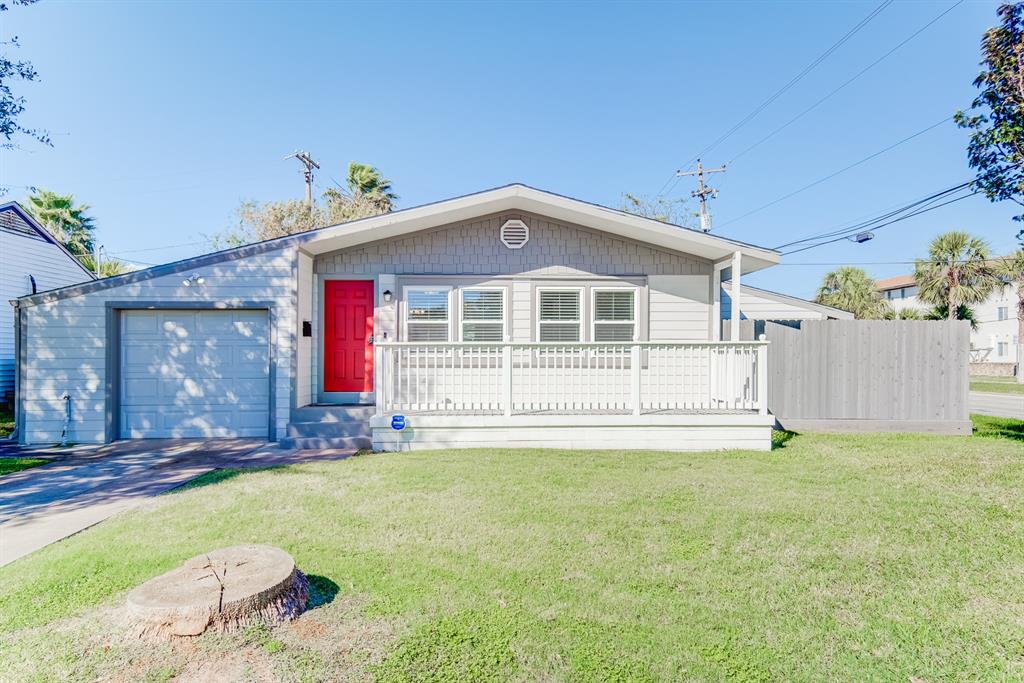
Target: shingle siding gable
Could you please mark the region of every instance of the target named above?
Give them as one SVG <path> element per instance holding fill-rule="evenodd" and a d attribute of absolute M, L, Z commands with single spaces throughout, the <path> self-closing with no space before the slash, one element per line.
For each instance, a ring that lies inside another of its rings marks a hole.
<path fill-rule="evenodd" d="M 538 275 L 555 275 L 585 273 L 604 275 L 642 274 L 647 275 L 710 274 L 712 269 L 710 262 L 695 256 L 664 250 L 581 226 L 558 222 L 532 214 L 510 213 L 494 215 L 424 231 L 409 236 L 376 242 L 315 257 L 315 272 L 323 274 L 371 274 L 383 272 L 398 274 L 451 274 L 458 275 L 528 273 Z M 522 249 L 510 249 L 500 242 L 500 225 L 513 217 L 522 220 L 530 226 L 530 240 Z"/>

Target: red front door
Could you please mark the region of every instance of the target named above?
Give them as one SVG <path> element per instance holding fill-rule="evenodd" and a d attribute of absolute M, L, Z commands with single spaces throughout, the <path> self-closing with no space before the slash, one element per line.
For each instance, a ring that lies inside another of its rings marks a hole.
<path fill-rule="evenodd" d="M 373 303 L 374 281 L 349 281 L 327 280 L 325 284 L 324 309 L 324 392 L 369 392 L 373 390 L 373 367 L 374 357 L 372 344 L 374 308 Z"/>

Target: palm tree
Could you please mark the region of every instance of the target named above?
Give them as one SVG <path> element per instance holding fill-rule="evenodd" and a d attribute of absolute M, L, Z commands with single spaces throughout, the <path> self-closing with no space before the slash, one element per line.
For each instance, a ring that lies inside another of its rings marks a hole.
<path fill-rule="evenodd" d="M 347 175 L 347 186 L 352 198 L 369 200 L 383 213 L 390 212 L 399 197 L 394 193 L 390 180 L 385 178 L 379 170 L 371 165 L 355 162 L 350 162 Z"/>
<path fill-rule="evenodd" d="M 837 269 L 826 274 L 815 298 L 815 302 L 851 312 L 859 319 L 881 319 L 886 317 L 890 308 L 881 295 L 874 280 L 861 268 L 845 266 Z"/>
<path fill-rule="evenodd" d="M 92 254 L 94 246 L 94 237 L 95 227 L 93 218 L 85 213 L 91 208 L 86 204 L 76 204 L 73 195 L 61 195 L 51 191 L 40 189 L 28 197 L 27 208 L 36 220 L 41 224 L 74 255 L 79 256 Z"/>
<path fill-rule="evenodd" d="M 978 327 L 978 322 L 973 308 L 965 304 L 962 304 L 958 306 L 954 316 L 949 316 L 947 304 L 939 304 L 924 313 L 923 319 L 928 320 L 963 320 L 968 321 L 972 330 L 977 331 Z"/>
<path fill-rule="evenodd" d="M 988 245 L 982 240 L 961 231 L 951 231 L 938 236 L 929 247 L 929 259 L 915 262 L 914 277 L 919 290 L 918 296 L 921 300 L 936 306 L 943 306 L 949 320 L 955 320 L 960 307 L 982 302 L 1000 281 L 989 255 Z"/>
<path fill-rule="evenodd" d="M 86 254 L 77 257 L 80 263 L 86 268 L 102 278 L 110 277 L 133 271 L 133 267 L 127 263 L 116 259 L 105 258 L 97 265 L 95 257 L 91 254 Z"/>
<path fill-rule="evenodd" d="M 1024 247 L 998 261 L 996 265 L 997 273 L 1007 281 L 1015 285 L 1018 299 L 1018 308 L 1017 312 L 1018 322 L 1018 346 L 1017 379 L 1019 383 L 1024 383 Z"/>

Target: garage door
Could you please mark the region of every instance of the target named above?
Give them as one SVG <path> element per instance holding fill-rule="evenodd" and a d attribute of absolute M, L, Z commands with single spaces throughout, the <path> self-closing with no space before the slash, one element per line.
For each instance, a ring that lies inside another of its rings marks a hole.
<path fill-rule="evenodd" d="M 145 311 L 123 311 L 121 316 L 120 429 L 122 438 L 208 437 L 265 437 L 268 433 L 269 411 L 269 325 L 266 311 L 218 311 L 149 310 Z"/>

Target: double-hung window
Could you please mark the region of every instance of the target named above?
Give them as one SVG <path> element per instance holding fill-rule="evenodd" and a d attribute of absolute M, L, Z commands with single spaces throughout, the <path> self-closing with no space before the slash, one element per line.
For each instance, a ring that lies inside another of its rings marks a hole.
<path fill-rule="evenodd" d="M 633 342 L 636 338 L 636 290 L 631 288 L 594 288 L 592 291 L 593 299 L 592 309 L 593 323 L 592 341 L 597 342 Z"/>
<path fill-rule="evenodd" d="M 997 318 L 1000 322 L 1008 319 L 1008 307 L 1003 306 L 997 308 Z"/>
<path fill-rule="evenodd" d="M 538 342 L 581 342 L 581 290 L 565 288 L 538 289 Z"/>
<path fill-rule="evenodd" d="M 505 338 L 505 288 L 463 288 L 461 292 L 461 314 L 462 342 L 503 342 Z"/>
<path fill-rule="evenodd" d="M 406 340 L 410 342 L 446 342 L 450 340 L 450 298 L 451 288 L 445 287 L 414 286 L 404 288 L 405 300 L 405 320 Z"/>

